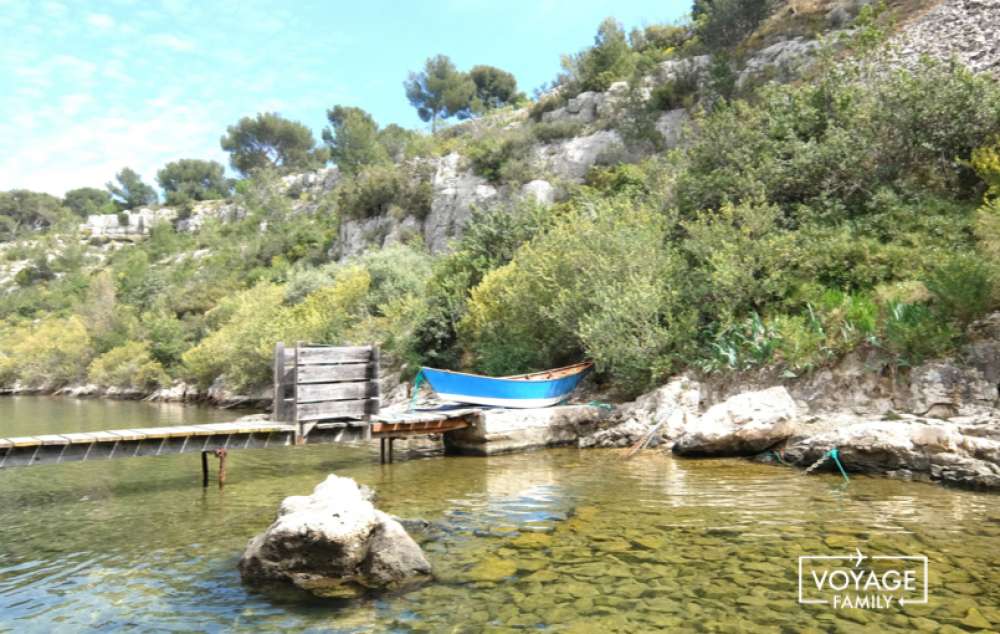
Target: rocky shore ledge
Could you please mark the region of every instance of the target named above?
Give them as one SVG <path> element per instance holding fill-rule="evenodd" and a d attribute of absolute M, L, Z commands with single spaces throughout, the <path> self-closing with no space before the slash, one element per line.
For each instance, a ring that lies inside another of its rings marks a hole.
<path fill-rule="evenodd" d="M 706 377 L 683 375 L 629 403 L 619 406 L 598 431 L 578 440 L 581 447 L 626 447 L 655 430 L 653 443 L 682 456 L 752 456 L 758 460 L 807 467 L 836 447 L 847 471 L 943 483 L 973 488 L 1000 490 L 1000 312 L 974 325 L 969 343 L 953 358 L 937 360 L 906 369 L 890 367 L 877 349 L 853 352 L 834 365 L 798 378 L 785 378 L 779 370 Z"/>

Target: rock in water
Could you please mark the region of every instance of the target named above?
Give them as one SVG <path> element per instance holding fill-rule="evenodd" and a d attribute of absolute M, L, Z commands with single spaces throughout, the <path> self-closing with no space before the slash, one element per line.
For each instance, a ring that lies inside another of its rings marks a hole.
<path fill-rule="evenodd" d="M 756 454 L 789 437 L 794 430 L 794 419 L 798 413 L 796 403 L 784 387 L 773 387 L 766 390 L 739 394 L 713 406 L 696 421 L 688 423 L 684 431 L 674 445 L 674 452 L 682 455 L 703 456 L 731 456 Z"/>
<path fill-rule="evenodd" d="M 290 496 L 280 506 L 277 519 L 262 533 L 251 539 L 239 563 L 240 574 L 244 581 L 253 583 L 286 581 L 320 596 L 357 596 L 369 590 L 398 589 L 427 579 L 431 572 L 431 567 L 420 548 L 398 521 L 373 507 L 370 492 L 364 491 L 352 479 L 331 475 L 308 496 Z"/>

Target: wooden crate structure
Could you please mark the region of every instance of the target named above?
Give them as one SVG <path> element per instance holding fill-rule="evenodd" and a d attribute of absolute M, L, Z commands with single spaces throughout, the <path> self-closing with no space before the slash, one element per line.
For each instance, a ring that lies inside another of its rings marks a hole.
<path fill-rule="evenodd" d="M 295 423 L 297 429 L 296 440 L 300 444 L 318 424 L 334 423 L 364 426 L 370 431 L 371 417 L 378 413 L 380 405 L 379 370 L 380 349 L 375 345 L 344 347 L 326 345 L 304 344 L 300 342 L 293 347 L 286 347 L 282 342 L 276 345 L 274 359 L 274 403 L 273 412 L 275 421 Z"/>

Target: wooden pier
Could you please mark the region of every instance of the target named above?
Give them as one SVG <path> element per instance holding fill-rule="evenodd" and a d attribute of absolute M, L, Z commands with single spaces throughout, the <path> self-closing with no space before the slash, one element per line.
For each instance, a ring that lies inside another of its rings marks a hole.
<path fill-rule="evenodd" d="M 382 462 L 392 462 L 392 442 L 398 438 L 441 433 L 468 427 L 479 408 L 446 408 L 380 414 L 379 352 L 376 346 L 354 347 L 308 346 L 300 344 L 290 349 L 279 343 L 275 350 L 273 420 L 248 420 L 232 422 L 0 438 L 0 469 L 43 464 L 201 452 L 204 478 L 207 486 L 207 455 L 212 454 L 219 458 L 220 485 L 225 479 L 225 456 L 229 450 L 344 442 L 359 442 L 380 438 Z"/>

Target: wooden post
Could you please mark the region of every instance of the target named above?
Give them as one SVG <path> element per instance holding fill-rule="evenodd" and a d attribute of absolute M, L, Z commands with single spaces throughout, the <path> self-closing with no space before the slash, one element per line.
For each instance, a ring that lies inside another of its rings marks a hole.
<path fill-rule="evenodd" d="M 368 375 L 371 387 L 370 394 L 369 410 L 366 417 L 365 440 L 371 440 L 371 427 L 373 416 L 379 412 L 380 408 L 380 394 L 381 390 L 380 381 L 380 349 L 376 344 L 372 344 L 371 348 L 370 365 Z"/>
<path fill-rule="evenodd" d="M 208 487 L 209 474 L 208 476 L 208 461 L 207 457 L 208 451 L 201 451 L 201 459 L 203 478 L 203 489 Z"/>
<path fill-rule="evenodd" d="M 216 456 L 219 458 L 218 485 L 220 489 L 224 487 L 226 476 L 226 460 L 228 452 L 225 448 L 220 448 L 215 451 Z"/>
<path fill-rule="evenodd" d="M 299 420 L 298 395 L 298 372 L 300 364 L 300 351 L 302 342 L 298 341 L 295 346 L 294 362 L 295 364 L 292 373 L 291 405 L 292 409 L 292 421 L 295 426 L 295 444 L 300 445 L 305 443 L 305 438 L 302 428 L 302 424 Z"/>
<path fill-rule="evenodd" d="M 278 342 L 275 347 L 273 369 L 273 402 L 272 413 L 275 421 L 282 422 L 287 422 L 289 419 L 286 399 L 285 388 L 287 384 L 285 380 L 285 348 L 283 342 Z"/>
<path fill-rule="evenodd" d="M 209 480 L 208 455 L 211 454 L 215 456 L 219 459 L 218 479 L 218 485 L 220 489 L 224 487 L 226 476 L 226 460 L 228 453 L 227 448 L 220 448 L 213 450 L 202 450 L 201 457 L 203 480 L 203 488 L 207 488 Z"/>

